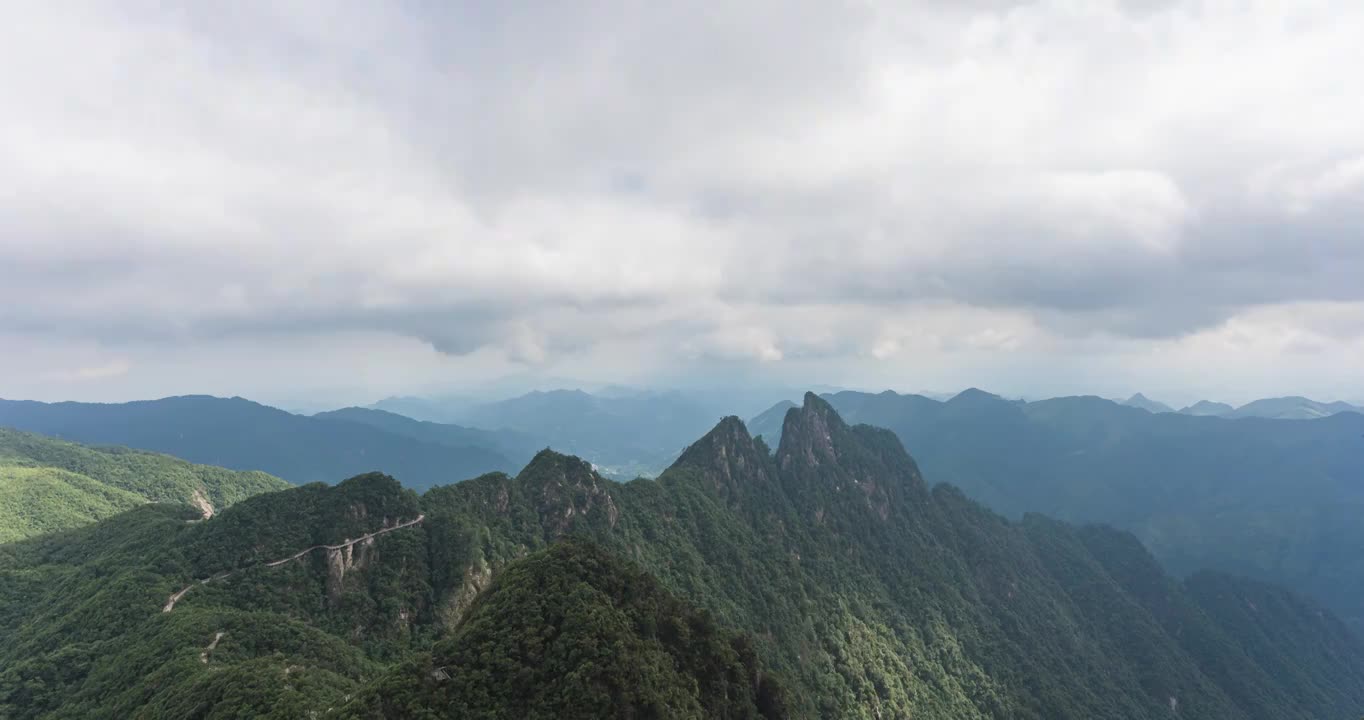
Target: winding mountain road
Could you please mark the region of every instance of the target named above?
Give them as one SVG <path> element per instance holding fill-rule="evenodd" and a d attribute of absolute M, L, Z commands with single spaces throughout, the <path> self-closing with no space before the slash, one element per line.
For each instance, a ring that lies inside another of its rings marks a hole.
<path fill-rule="evenodd" d="M 289 557 L 265 563 L 266 567 L 274 567 L 300 558 L 311 552 L 321 549 L 334 550 L 339 550 L 380 535 L 417 524 L 424 520 L 424 514 L 420 514 L 416 519 L 387 528 L 382 529 L 373 533 L 335 545 L 316 545 L 305 549 Z"/>
<path fill-rule="evenodd" d="M 414 519 L 389 527 L 334 545 L 315 545 L 284 558 L 264 563 L 264 567 L 275 567 L 301 558 L 314 551 L 323 549 L 330 550 L 340 550 L 371 539 L 381 535 L 421 523 L 425 517 L 424 513 L 419 515 Z M 198 580 L 170 595 L 167 602 L 163 608 L 163 614 L 173 611 L 176 603 L 190 590 L 194 587 L 227 577 L 245 567 Z"/>

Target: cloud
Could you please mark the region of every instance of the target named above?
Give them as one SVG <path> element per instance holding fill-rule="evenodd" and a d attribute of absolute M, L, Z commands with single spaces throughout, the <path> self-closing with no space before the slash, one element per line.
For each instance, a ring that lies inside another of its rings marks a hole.
<path fill-rule="evenodd" d="M 94 342 L 115 355 L 143 348 L 276 343 L 282 337 L 407 337 L 438 352 L 546 371 L 598 359 L 622 373 L 629 362 L 608 353 L 692 363 L 820 364 L 822 370 L 901 362 L 928 347 L 936 353 L 1122 353 L 1126 342 L 1178 344 L 1284 309 L 1364 306 L 1364 144 L 1359 139 L 1364 101 L 1343 75 L 1364 62 L 1364 8 L 1351 2 L 1011 1 L 881 3 L 739 1 L 701 10 L 650 3 L 509 6 L 415 1 L 372 7 L 247 2 L 174 11 L 146 3 L 24 4 L 0 37 L 0 87 L 6 88 L 0 149 L 0 332 L 29 345 Z M 1327 354 L 1353 340 L 1328 322 L 1299 347 Z"/>
<path fill-rule="evenodd" d="M 130 371 L 130 365 L 125 361 L 115 360 L 102 365 L 50 370 L 43 373 L 43 378 L 65 383 L 77 383 L 102 380 L 124 376 Z"/>

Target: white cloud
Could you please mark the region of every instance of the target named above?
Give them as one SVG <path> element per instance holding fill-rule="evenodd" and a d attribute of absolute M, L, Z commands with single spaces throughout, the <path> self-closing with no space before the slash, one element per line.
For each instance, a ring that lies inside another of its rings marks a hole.
<path fill-rule="evenodd" d="M 1132 342 L 1241 362 L 1225 334 L 1276 309 L 1364 304 L 1364 192 L 1359 135 L 1364 103 L 1349 74 L 1364 63 L 1364 7 L 1356 3 L 1175 0 L 1157 2 L 777 3 L 754 0 L 696 10 L 650 3 L 591 3 L 569 8 L 409 3 L 369 8 L 298 2 L 204 6 L 176 12 L 137 3 L 24 4 L 0 34 L 0 307 L 0 331 L 27 348 L 95 342 L 114 355 L 139 348 L 271 345 L 281 336 L 410 338 L 419 347 L 537 371 L 662 372 L 667 363 L 744 362 L 854 376 L 879 363 L 986 353 L 1039 358 L 1080 348 L 1098 364 L 1125 357 Z M 1330 358 L 1353 343 L 1334 325 L 1308 329 L 1301 314 L 1287 310 L 1281 356 Z M 50 387 L 28 375 L 1 388 Z M 134 383 L 142 356 L 130 372 L 105 381 Z"/>

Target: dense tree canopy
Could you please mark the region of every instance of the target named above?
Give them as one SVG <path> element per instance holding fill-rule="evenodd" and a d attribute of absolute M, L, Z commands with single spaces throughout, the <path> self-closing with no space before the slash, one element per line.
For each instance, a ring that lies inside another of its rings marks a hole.
<path fill-rule="evenodd" d="M 544 451 L 515 477 L 495 473 L 416 495 L 385 475 L 364 475 L 331 487 L 308 486 L 246 499 L 205 522 L 182 506 L 150 505 L 77 529 L 0 547 L 0 717 L 274 717 L 530 717 L 1151 718 L 1272 719 L 1355 718 L 1364 707 L 1364 648 L 1334 615 L 1285 590 L 1220 574 L 1200 573 L 1184 581 L 1169 577 L 1133 536 L 1104 527 L 1081 528 L 1034 514 L 1012 523 L 947 486 L 929 487 L 891 432 L 845 424 L 827 403 L 812 396 L 787 414 L 775 454 L 731 417 L 694 444 L 658 479 L 619 484 L 603 479 L 581 460 Z"/>
<path fill-rule="evenodd" d="M 286 482 L 260 472 L 235 472 L 212 466 L 192 464 L 169 456 L 117 447 L 88 447 L 43 436 L 0 428 L 0 543 L 85 524 L 148 502 L 192 503 L 203 512 L 215 512 L 251 495 L 288 488 Z"/>
<path fill-rule="evenodd" d="M 1012 518 L 1036 511 L 1073 522 L 1100 522 L 1133 531 L 1170 570 L 1182 575 L 1209 568 L 1281 583 L 1320 599 L 1360 631 L 1364 630 L 1364 553 L 1364 525 L 1357 520 L 1364 514 L 1364 415 L 1348 411 L 1313 420 L 1235 419 L 1149 412 L 1095 397 L 1057 398 L 1023 404 L 972 389 L 944 403 L 913 394 L 841 392 L 823 396 L 845 419 L 892 429 L 931 479 L 961 487 L 969 496 Z M 774 441 L 780 437 L 785 405 L 754 418 L 749 429 Z"/>

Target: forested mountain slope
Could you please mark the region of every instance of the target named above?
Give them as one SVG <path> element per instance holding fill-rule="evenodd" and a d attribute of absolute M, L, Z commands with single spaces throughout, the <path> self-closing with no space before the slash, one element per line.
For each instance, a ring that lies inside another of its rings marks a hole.
<path fill-rule="evenodd" d="M 120 445 L 166 453 L 194 462 L 241 470 L 262 470 L 296 484 L 337 481 L 353 475 L 381 469 L 403 479 L 410 486 L 419 489 L 453 482 L 488 471 L 513 471 L 517 464 L 487 447 L 456 447 L 389 432 L 367 424 L 301 416 L 239 398 L 185 396 L 116 404 L 64 403 L 0 400 L 0 425 L 91 444 Z"/>
<path fill-rule="evenodd" d="M 709 615 L 670 595 L 649 575 L 594 545 L 569 540 L 510 564 L 478 599 L 452 635 L 382 676 L 341 712 L 344 717 L 385 719 L 437 712 L 441 717 L 552 718 L 734 718 L 780 718 L 788 716 L 782 686 L 764 674 L 748 637 L 718 628 Z"/>
<path fill-rule="evenodd" d="M 194 464 L 164 455 L 118 447 L 88 447 L 43 436 L 0 428 L 0 543 L 83 525 L 149 502 L 189 503 L 208 515 L 252 495 L 285 489 L 288 483 L 261 472 L 236 472 L 216 467 Z"/>
<path fill-rule="evenodd" d="M 1364 627 L 1364 556 L 1355 551 L 1364 541 L 1364 415 L 1346 412 L 1314 420 L 1227 419 L 1170 413 L 1153 414 L 1090 396 L 1020 403 L 972 389 L 944 403 L 913 395 L 842 392 L 824 398 L 847 419 L 892 429 L 929 477 L 961 487 L 969 496 L 1012 518 L 1036 511 L 1074 522 L 1103 522 L 1134 532 L 1170 570 L 1181 575 L 1209 567 L 1277 582 L 1322 600 L 1358 628 Z M 780 426 L 760 415 L 749 429 L 774 440 L 780 437 Z"/>
<path fill-rule="evenodd" d="M 1329 613 L 1284 590 L 1219 574 L 1172 580 L 1131 535 L 1102 528 L 1079 528 L 1032 514 L 1013 524 L 946 486 L 930 488 L 889 431 L 845 424 L 825 401 L 810 396 L 789 413 L 775 454 L 731 417 L 688 448 L 660 479 L 613 484 L 578 459 L 543 451 L 514 478 L 494 473 L 417 496 L 378 474 L 249 499 L 204 522 L 173 506 L 147 506 L 91 526 L 0 548 L 0 717 L 218 717 L 215 712 L 364 717 L 458 714 L 473 717 L 639 717 L 673 708 L 680 717 L 1001 718 L 1357 718 L 1364 709 L 1364 646 Z M 162 612 L 170 595 L 188 587 L 170 612 Z"/>

